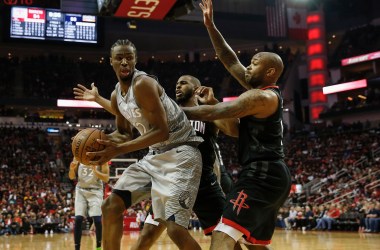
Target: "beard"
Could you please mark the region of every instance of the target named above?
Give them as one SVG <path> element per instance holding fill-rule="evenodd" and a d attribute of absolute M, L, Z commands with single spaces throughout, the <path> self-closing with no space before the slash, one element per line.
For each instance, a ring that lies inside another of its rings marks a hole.
<path fill-rule="evenodd" d="M 181 96 L 177 97 L 176 98 L 176 102 L 179 104 L 184 104 L 186 102 L 192 97 L 193 93 L 189 92 L 184 92 Z"/>
<path fill-rule="evenodd" d="M 263 83 L 263 79 L 262 78 L 260 79 L 256 78 L 251 76 L 249 77 L 246 76 L 245 78 L 247 83 L 251 86 L 251 87 L 256 88 L 259 86 Z"/>

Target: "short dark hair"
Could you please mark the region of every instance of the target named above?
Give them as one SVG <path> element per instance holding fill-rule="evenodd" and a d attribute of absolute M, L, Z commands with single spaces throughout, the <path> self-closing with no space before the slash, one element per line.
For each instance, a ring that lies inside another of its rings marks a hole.
<path fill-rule="evenodd" d="M 133 49 L 136 57 L 137 55 L 137 51 L 135 46 L 130 40 L 126 39 L 118 39 L 111 47 L 111 56 L 112 54 L 113 49 L 117 46 L 124 45 L 131 46 Z"/>

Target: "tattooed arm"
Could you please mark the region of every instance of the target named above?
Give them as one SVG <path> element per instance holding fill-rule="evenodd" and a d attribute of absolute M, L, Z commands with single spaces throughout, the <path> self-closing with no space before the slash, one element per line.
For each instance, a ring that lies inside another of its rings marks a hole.
<path fill-rule="evenodd" d="M 247 91 L 241 95 L 235 100 L 230 102 L 225 102 L 219 103 L 215 105 L 204 105 L 193 107 L 182 107 L 189 119 L 209 121 L 221 119 L 232 118 L 239 118 L 251 115 L 257 118 L 264 118 L 268 117 L 274 113 L 279 105 L 279 101 L 277 95 L 273 91 L 267 90 L 253 89 Z"/>
<path fill-rule="evenodd" d="M 246 83 L 245 77 L 245 73 L 246 69 L 241 63 L 238 58 L 236 54 L 232 49 L 227 43 L 218 29 L 217 29 L 213 20 L 213 9 L 211 0 L 204 0 L 200 6 L 203 12 L 204 22 L 208 32 L 214 48 L 217 55 L 225 67 L 232 75 L 244 88 L 249 89 L 253 87 Z"/>

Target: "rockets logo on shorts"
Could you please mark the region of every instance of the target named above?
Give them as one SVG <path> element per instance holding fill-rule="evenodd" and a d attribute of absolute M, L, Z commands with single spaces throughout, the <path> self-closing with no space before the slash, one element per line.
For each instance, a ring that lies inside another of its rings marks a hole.
<path fill-rule="evenodd" d="M 245 203 L 245 199 L 246 200 L 248 196 L 245 192 L 244 194 L 244 190 L 243 190 L 238 193 L 239 194 L 236 200 L 235 199 L 231 199 L 230 201 L 233 205 L 234 203 L 233 210 L 234 212 L 237 207 L 237 214 L 238 216 L 242 208 L 247 209 L 249 208 L 249 205 Z"/>
<path fill-rule="evenodd" d="M 186 209 L 189 209 L 190 205 L 192 201 L 192 199 L 189 191 L 185 191 L 181 193 L 179 197 L 179 203 L 181 206 L 182 207 Z"/>

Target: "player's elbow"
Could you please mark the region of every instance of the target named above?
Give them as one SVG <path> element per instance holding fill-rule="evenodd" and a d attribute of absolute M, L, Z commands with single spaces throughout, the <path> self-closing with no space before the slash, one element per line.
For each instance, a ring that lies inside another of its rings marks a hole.
<path fill-rule="evenodd" d="M 162 127 L 164 128 L 160 128 L 158 138 L 159 136 L 159 140 L 160 142 L 165 141 L 169 139 L 169 128 L 167 127 Z"/>

